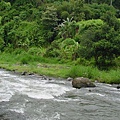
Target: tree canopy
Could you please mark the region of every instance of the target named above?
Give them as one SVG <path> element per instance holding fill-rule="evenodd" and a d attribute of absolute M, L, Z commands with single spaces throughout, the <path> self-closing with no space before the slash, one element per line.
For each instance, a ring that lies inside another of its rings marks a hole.
<path fill-rule="evenodd" d="M 72 60 L 76 60 L 83 57 L 86 61 L 90 61 L 100 69 L 108 69 L 116 64 L 115 60 L 120 57 L 120 19 L 119 21 L 120 13 L 120 0 L 1 0 L 0 3 L 0 49 L 2 53 L 8 49 L 23 49 L 28 50 L 33 47 L 42 47 L 46 48 L 46 52 L 43 56 L 52 57 L 57 57 L 60 59 Z"/>

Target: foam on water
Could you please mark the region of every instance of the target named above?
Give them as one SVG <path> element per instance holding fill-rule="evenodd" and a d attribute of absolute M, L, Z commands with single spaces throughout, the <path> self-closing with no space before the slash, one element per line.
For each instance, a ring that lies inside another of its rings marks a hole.
<path fill-rule="evenodd" d="M 67 91 L 71 90 L 70 89 L 70 88 L 65 86 L 64 84 L 60 84 L 54 83 L 54 79 L 50 84 L 48 80 L 41 80 L 40 78 L 36 79 L 36 78 L 34 79 L 30 78 L 23 76 L 25 77 L 14 75 L 9 74 L 7 71 L 0 71 L 1 76 L 0 81 L 1 82 L 0 87 L 0 101 L 9 101 L 10 98 L 17 93 L 21 94 L 26 95 L 31 98 L 40 99 L 52 99 L 57 96 L 61 95 Z"/>
<path fill-rule="evenodd" d="M 15 112 L 24 114 L 24 108 L 20 108 L 18 109 L 9 109 L 10 111 L 14 111 Z"/>
<path fill-rule="evenodd" d="M 96 93 L 86 93 L 86 95 L 95 95 L 103 97 L 106 96 L 104 94 Z"/>
<path fill-rule="evenodd" d="M 10 94 L 1 94 L 0 92 L 0 102 L 5 101 L 9 101 L 9 99 L 13 96 Z"/>
<path fill-rule="evenodd" d="M 29 97 L 37 99 L 52 99 L 56 96 L 57 96 L 61 95 L 67 91 L 68 91 L 70 90 L 65 87 L 52 84 L 50 86 L 46 85 L 45 87 L 44 83 L 42 87 L 42 85 L 36 87 L 39 87 L 37 88 L 27 88 L 22 91 L 22 94 L 28 95 Z"/>
<path fill-rule="evenodd" d="M 60 114 L 57 112 L 56 111 L 50 119 L 50 120 L 57 119 L 55 120 L 60 120 Z"/>

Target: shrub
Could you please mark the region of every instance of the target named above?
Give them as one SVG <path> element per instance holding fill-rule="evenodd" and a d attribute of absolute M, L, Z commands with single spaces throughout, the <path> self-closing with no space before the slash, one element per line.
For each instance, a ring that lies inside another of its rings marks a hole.
<path fill-rule="evenodd" d="M 45 55 L 43 56 L 48 57 L 58 57 L 60 53 L 59 50 L 51 47 L 49 47 L 46 51 Z"/>
<path fill-rule="evenodd" d="M 79 47 L 78 41 L 77 43 L 74 39 L 68 38 L 66 39 L 62 42 L 61 41 L 60 48 L 60 55 L 61 57 L 66 59 L 75 60 L 77 56 L 77 51 Z"/>
<path fill-rule="evenodd" d="M 119 75 L 120 71 L 119 69 L 116 70 L 112 70 L 105 72 L 107 71 L 102 71 L 100 72 L 100 76 L 99 81 L 102 82 L 109 83 L 110 84 L 114 84 L 112 83 L 117 84 L 119 84 L 120 82 L 120 73 Z"/>
<path fill-rule="evenodd" d="M 92 66 L 88 66 L 76 65 L 78 66 L 73 66 L 70 71 L 69 74 L 69 76 L 74 78 L 75 77 L 86 77 L 92 79 L 97 79 L 99 75 L 99 70 L 96 68 L 90 67 Z"/>
<path fill-rule="evenodd" d="M 77 60 L 75 62 L 76 65 L 84 65 L 85 66 L 92 65 L 92 61 L 89 60 L 89 61 L 84 58 L 77 58 Z"/>
<path fill-rule="evenodd" d="M 79 25 L 79 32 L 82 33 L 80 32 L 88 29 L 88 28 L 93 27 L 99 28 L 100 27 L 104 24 L 102 20 L 100 19 L 96 19 L 98 20 L 90 20 L 77 22 L 76 24 Z"/>
<path fill-rule="evenodd" d="M 17 55 L 21 54 L 25 52 L 25 50 L 21 48 L 16 48 L 13 52 L 13 54 Z"/>
<path fill-rule="evenodd" d="M 63 19 L 67 19 L 69 17 L 69 13 L 67 11 L 63 11 L 61 14 L 61 16 Z"/>
<path fill-rule="evenodd" d="M 3 50 L 4 45 L 4 41 L 0 36 L 0 50 Z"/>
<path fill-rule="evenodd" d="M 32 55 L 41 55 L 41 48 L 35 47 L 31 47 L 30 49 L 29 47 L 28 53 Z"/>
<path fill-rule="evenodd" d="M 29 64 L 32 60 L 33 62 L 33 56 L 29 55 L 29 54 L 24 52 L 24 53 L 19 56 L 20 58 L 20 63 L 23 64 Z"/>

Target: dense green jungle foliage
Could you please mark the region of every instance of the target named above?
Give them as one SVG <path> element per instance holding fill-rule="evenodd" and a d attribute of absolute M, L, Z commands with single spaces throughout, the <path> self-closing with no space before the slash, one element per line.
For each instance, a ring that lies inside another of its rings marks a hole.
<path fill-rule="evenodd" d="M 4 53 L 13 53 L 16 55 L 23 53 L 20 51 L 25 51 L 31 54 L 31 55 L 35 55 L 40 57 L 53 58 L 57 58 L 58 61 L 74 61 L 77 65 L 81 64 L 87 66 L 91 65 L 92 66 L 97 66 L 100 70 L 104 70 L 115 69 L 120 67 L 120 11 L 120 0 L 1 0 L 0 3 L 0 50 L 1 54 Z"/>

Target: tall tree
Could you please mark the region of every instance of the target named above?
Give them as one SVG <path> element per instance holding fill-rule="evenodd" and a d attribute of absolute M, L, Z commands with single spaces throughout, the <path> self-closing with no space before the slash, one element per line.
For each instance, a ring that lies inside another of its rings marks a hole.
<path fill-rule="evenodd" d="M 73 16 L 74 20 L 79 21 L 83 19 L 84 19 L 84 15 L 83 10 L 82 12 L 84 0 L 70 0 L 71 5 L 73 13 L 72 14 L 72 18 Z"/>
<path fill-rule="evenodd" d="M 43 26 L 44 36 L 46 40 L 50 42 L 53 41 L 54 36 L 55 32 L 55 27 L 57 27 L 58 23 L 57 13 L 56 12 L 56 8 L 53 6 L 49 7 L 47 7 L 45 11 L 46 12 L 43 12 L 41 20 Z"/>
<path fill-rule="evenodd" d="M 111 13 L 107 12 L 102 18 L 105 23 L 103 24 L 102 29 L 98 31 L 99 32 L 95 34 L 100 36 L 98 37 L 99 36 L 94 37 L 98 39 L 98 40 L 99 41 L 95 42 L 94 47 L 94 56 L 96 64 L 100 69 L 107 69 L 111 66 L 113 65 L 114 61 L 117 56 L 120 56 L 120 49 L 119 51 L 120 45 L 120 34 L 119 36 L 120 30 L 120 23 L 116 17 Z"/>

